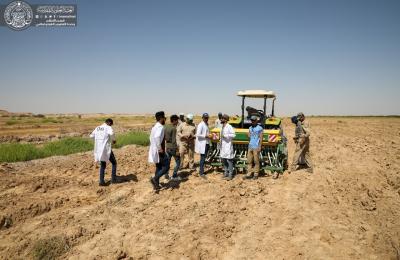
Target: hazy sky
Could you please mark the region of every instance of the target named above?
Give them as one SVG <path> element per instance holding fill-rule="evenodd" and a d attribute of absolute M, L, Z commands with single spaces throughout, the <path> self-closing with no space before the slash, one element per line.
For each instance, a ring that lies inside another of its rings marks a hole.
<path fill-rule="evenodd" d="M 291 115 L 299 111 L 316 115 L 333 115 L 400 114 L 400 0 L 316 0 L 312 1 L 200 0 L 187 0 L 81 1 L 27 0 L 30 4 L 73 3 L 78 4 L 78 26 L 74 28 L 31 28 L 18 32 L 0 26 L 0 108 L 16 112 L 52 113 L 59 112 L 152 113 L 162 109 L 169 113 L 177 112 L 210 113 L 223 112 L 239 114 L 241 101 L 236 95 L 237 90 L 252 89 L 274 90 L 277 94 L 276 109 L 277 115 Z M 2 5 L 10 2 L 1 0 Z"/>

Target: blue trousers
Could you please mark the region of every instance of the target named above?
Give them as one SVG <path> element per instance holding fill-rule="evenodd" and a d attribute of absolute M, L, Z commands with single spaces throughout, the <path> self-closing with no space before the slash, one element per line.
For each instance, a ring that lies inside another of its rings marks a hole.
<path fill-rule="evenodd" d="M 112 166 L 112 168 L 111 181 L 114 182 L 116 181 L 116 177 L 117 163 L 114 155 L 113 152 L 111 152 L 109 160 L 111 162 Z M 103 184 L 104 183 L 104 177 L 106 166 L 106 162 L 104 161 L 99 162 L 101 163 L 99 178 L 99 183 Z"/>
<path fill-rule="evenodd" d="M 167 150 L 166 157 L 166 173 L 164 174 L 168 174 L 170 168 L 170 164 L 173 157 L 175 160 L 175 165 L 173 173 L 173 177 L 177 177 L 178 171 L 180 167 L 180 162 L 181 164 L 179 153 L 177 153 L 176 149 L 172 150 Z"/>
<path fill-rule="evenodd" d="M 199 173 L 201 175 L 205 174 L 204 173 L 204 168 L 205 162 L 208 152 L 209 148 L 209 144 L 206 144 L 205 151 L 205 153 L 204 154 L 200 154 L 200 163 L 199 168 L 200 166 Z"/>
<path fill-rule="evenodd" d="M 233 159 L 230 159 L 222 158 L 224 169 L 224 175 L 227 176 L 233 176 Z"/>
<path fill-rule="evenodd" d="M 167 164 L 168 160 L 168 156 L 164 153 L 160 153 L 159 156 L 159 163 L 156 163 L 156 169 L 154 179 L 157 184 L 159 184 L 159 180 L 163 175 L 167 173 L 168 169 Z"/>

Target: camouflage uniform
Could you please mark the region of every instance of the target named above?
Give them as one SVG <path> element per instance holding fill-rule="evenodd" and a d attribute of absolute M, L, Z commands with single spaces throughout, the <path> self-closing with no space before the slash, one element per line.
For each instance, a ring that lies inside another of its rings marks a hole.
<path fill-rule="evenodd" d="M 184 122 L 179 125 L 177 129 L 177 140 L 179 144 L 179 151 L 181 159 L 181 164 L 182 168 L 186 168 L 187 166 L 188 165 L 184 163 L 185 158 L 185 154 L 188 154 L 189 162 L 189 167 L 190 169 L 194 169 L 194 152 L 195 140 L 196 128 L 194 123 Z"/>
<path fill-rule="evenodd" d="M 297 165 L 306 165 L 308 166 L 310 171 L 312 171 L 313 167 L 309 150 L 310 142 L 310 128 L 309 124 L 305 123 L 304 121 L 302 122 L 299 120 L 296 125 L 295 131 L 295 135 L 294 140 L 296 144 L 296 149 L 294 154 L 293 161 L 291 167 L 291 171 L 295 170 Z"/>

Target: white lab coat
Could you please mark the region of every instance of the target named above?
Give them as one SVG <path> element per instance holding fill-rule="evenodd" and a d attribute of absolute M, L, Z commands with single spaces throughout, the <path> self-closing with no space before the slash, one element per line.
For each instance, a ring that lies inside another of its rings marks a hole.
<path fill-rule="evenodd" d="M 151 131 L 150 138 L 150 146 L 148 156 L 148 162 L 153 163 L 159 163 L 160 160 L 159 151 L 162 147 L 162 143 L 164 139 L 164 129 L 163 125 L 158 122 L 153 126 L 153 127 Z"/>
<path fill-rule="evenodd" d="M 234 158 L 234 154 L 233 145 L 232 141 L 236 135 L 235 134 L 234 128 L 229 124 L 227 123 L 226 125 L 222 127 L 221 134 L 221 144 L 220 157 L 223 158 L 228 159 L 232 159 Z"/>
<path fill-rule="evenodd" d="M 108 162 L 110 157 L 112 141 L 114 141 L 115 137 L 114 132 L 111 126 L 110 126 L 105 123 L 104 123 L 100 126 L 96 127 L 90 135 L 91 138 L 94 138 L 94 158 L 96 162 L 103 161 Z"/>
<path fill-rule="evenodd" d="M 214 128 L 218 128 L 221 129 L 223 125 L 222 124 L 220 119 L 218 117 L 215 121 Z"/>
<path fill-rule="evenodd" d="M 209 144 L 209 139 L 207 138 L 209 134 L 209 128 L 207 124 L 203 121 L 198 125 L 196 133 L 195 149 L 195 152 L 201 154 L 205 154 L 206 143 L 207 144 Z"/>

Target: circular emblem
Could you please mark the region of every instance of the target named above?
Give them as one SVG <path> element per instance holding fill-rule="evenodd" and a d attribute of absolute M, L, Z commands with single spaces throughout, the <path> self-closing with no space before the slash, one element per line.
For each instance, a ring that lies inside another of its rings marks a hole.
<path fill-rule="evenodd" d="M 33 19 L 33 13 L 32 9 L 29 4 L 26 3 L 22 1 L 14 1 L 7 5 L 7 6 L 4 13 L 4 19 L 7 25 L 12 29 L 17 30 L 21 30 L 25 29 L 30 26 L 31 23 Z"/>

